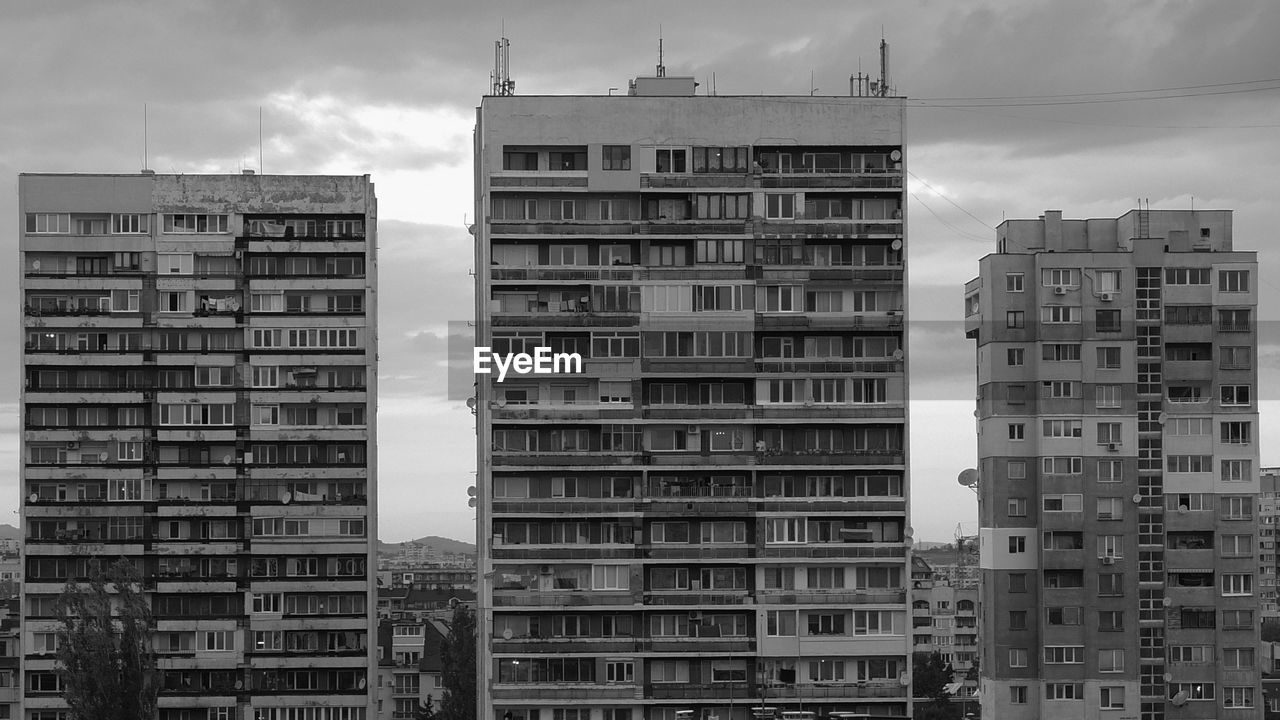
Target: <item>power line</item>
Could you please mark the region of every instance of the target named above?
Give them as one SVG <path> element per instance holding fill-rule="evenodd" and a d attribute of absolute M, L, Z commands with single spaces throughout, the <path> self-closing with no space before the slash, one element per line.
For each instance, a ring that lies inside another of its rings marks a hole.
<path fill-rule="evenodd" d="M 1149 97 L 1105 98 L 1082 100 L 1060 100 L 1002 103 L 987 103 L 980 100 L 974 101 L 981 104 L 930 104 L 926 101 L 906 99 L 907 104 L 914 107 L 930 107 L 937 108 L 960 107 L 1033 107 L 1075 105 L 1107 104 L 1177 99 L 1260 92 L 1280 90 L 1280 85 L 1265 87 L 1175 94 Z"/>
<path fill-rule="evenodd" d="M 1033 117 L 995 112 L 982 112 L 981 106 L 966 107 L 950 106 L 932 106 L 924 105 L 919 107 L 925 109 L 944 109 L 970 113 L 992 117 L 997 117 L 1034 122 L 1046 122 L 1071 125 L 1121 128 L 1144 129 L 1243 129 L 1276 128 L 1280 127 L 1280 123 L 1266 124 L 1229 124 L 1207 125 L 1164 125 L 1148 123 L 1139 124 L 1129 123 L 1112 123 L 1094 122 L 1048 117 Z"/>
<path fill-rule="evenodd" d="M 1188 90 L 1280 82 L 1280 78 L 1255 80 L 1160 88 L 1131 90 L 1039 95 L 968 97 L 954 97 L 914 98 L 921 101 L 969 101 L 992 100 L 1043 99 L 1048 99 L 1147 93 Z"/>
<path fill-rule="evenodd" d="M 990 243 L 990 238 L 985 238 L 969 232 L 962 230 L 943 218 L 936 212 L 918 195 L 913 192 L 909 194 L 935 218 L 942 224 L 963 238 L 978 242 L 986 243 Z"/>
<path fill-rule="evenodd" d="M 908 175 L 918 181 L 926 187 L 955 207 L 986 228 L 992 230 L 996 229 L 980 219 L 939 191 L 921 178 L 908 170 Z"/>

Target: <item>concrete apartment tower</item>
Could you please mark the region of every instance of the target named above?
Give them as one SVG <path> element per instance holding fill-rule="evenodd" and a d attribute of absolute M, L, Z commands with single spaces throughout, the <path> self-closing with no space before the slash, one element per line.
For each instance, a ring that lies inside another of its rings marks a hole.
<path fill-rule="evenodd" d="M 229 175 L 159 175 L 146 171 L 138 175 L 20 175 L 19 184 L 22 314 L 22 517 L 26 579 L 23 588 L 23 683 L 26 720 L 52 720 L 65 705 L 54 667 L 54 601 L 67 581 L 85 579 L 90 559 L 129 558 L 140 572 L 157 622 L 155 645 L 161 677 L 158 720 L 372 720 L 371 669 L 374 665 L 376 362 L 376 202 L 369 177 Z"/>
<path fill-rule="evenodd" d="M 1113 219 L 1063 220 L 1060 211 L 1047 211 L 1037 220 L 1008 220 L 997 228 L 998 251 L 980 260 L 980 276 L 966 284 L 966 330 L 977 343 L 982 628 L 981 693 L 984 718 L 1139 718 L 1262 718 L 1259 664 L 1258 500 L 1257 285 L 1256 253 L 1233 251 L 1231 212 L 1141 210 Z"/>
<path fill-rule="evenodd" d="M 488 96 L 479 107 L 475 137 L 478 344 L 502 355 L 544 348 L 583 357 L 582 374 L 477 375 L 480 690 L 483 720 L 747 720 L 756 706 L 767 716 L 785 711 L 848 711 L 903 716 L 909 712 L 908 523 L 903 100 L 889 97 L 696 96 L 693 78 L 639 78 L 626 96 Z"/>

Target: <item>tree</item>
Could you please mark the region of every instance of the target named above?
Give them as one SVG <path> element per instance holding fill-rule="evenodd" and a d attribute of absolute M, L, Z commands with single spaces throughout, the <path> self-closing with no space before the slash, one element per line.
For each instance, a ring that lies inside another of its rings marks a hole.
<path fill-rule="evenodd" d="M 437 714 L 436 710 L 433 706 L 433 696 L 428 694 L 424 703 L 420 701 L 415 712 L 415 720 L 437 720 Z"/>
<path fill-rule="evenodd" d="M 442 681 L 443 691 L 439 709 L 436 713 L 437 720 L 476 720 L 477 700 L 477 665 L 476 652 L 477 648 L 476 619 L 474 613 L 464 605 L 459 604 L 455 609 L 449 625 L 449 631 L 442 644 Z"/>
<path fill-rule="evenodd" d="M 153 720 L 158 689 L 158 675 L 152 648 L 153 617 L 149 606 L 141 591 L 141 580 L 136 568 L 128 559 L 121 558 L 109 566 L 96 559 L 90 560 L 88 583 L 78 583 L 69 580 L 55 605 L 55 612 L 62 624 L 57 633 L 57 672 L 62 683 L 71 720 Z"/>
<path fill-rule="evenodd" d="M 949 720 L 961 718 L 961 708 L 953 704 L 945 686 L 953 681 L 950 667 L 938 652 L 931 653 L 917 653 L 913 655 L 913 681 L 912 695 L 917 701 L 914 705 L 914 720 Z M 918 702 L 928 697 L 929 702 Z"/>

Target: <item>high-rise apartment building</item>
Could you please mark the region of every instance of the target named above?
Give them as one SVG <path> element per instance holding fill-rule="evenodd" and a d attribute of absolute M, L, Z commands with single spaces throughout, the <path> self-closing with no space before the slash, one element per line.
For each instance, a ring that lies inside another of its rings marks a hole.
<path fill-rule="evenodd" d="M 901 717 L 909 711 L 908 533 L 903 188 L 903 102 L 899 97 L 695 97 L 693 78 L 638 78 L 629 96 L 485 97 L 476 128 L 478 344 L 496 353 L 577 353 L 582 373 L 478 375 L 481 718 L 488 720 L 660 720 L 749 717 L 750 709 L 866 712 Z"/>
<path fill-rule="evenodd" d="M 23 318 L 22 477 L 24 552 L 22 685 L 27 720 L 53 720 L 65 706 L 55 666 L 55 601 L 67 580 L 85 580 L 92 560 L 129 559 L 140 574 L 156 620 L 154 640 L 160 674 L 159 720 L 362 720 L 372 717 L 369 672 L 374 663 L 376 308 L 376 203 L 369 177 L 160 175 L 146 171 L 138 175 L 21 175 L 19 188 Z"/>
<path fill-rule="evenodd" d="M 977 342 L 982 598 L 981 696 L 985 718 L 1261 718 L 1260 665 L 1255 656 L 1259 625 L 1258 529 L 1257 254 L 1233 250 L 1230 211 L 1134 211 L 1115 219 L 1067 220 L 1052 210 L 1036 220 L 1007 220 L 997 229 L 998 251 L 980 260 L 980 276 L 966 285 L 966 329 Z"/>

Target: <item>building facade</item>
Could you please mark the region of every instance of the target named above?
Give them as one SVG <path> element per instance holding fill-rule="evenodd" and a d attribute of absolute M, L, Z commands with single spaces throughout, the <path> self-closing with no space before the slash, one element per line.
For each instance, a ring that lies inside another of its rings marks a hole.
<path fill-rule="evenodd" d="M 157 623 L 154 639 L 160 674 L 159 720 L 364 720 L 372 716 L 370 668 L 375 667 L 374 594 L 376 519 L 376 203 L 369 177 L 160 175 L 146 171 L 138 175 L 21 175 L 19 185 L 23 318 L 22 477 L 25 580 L 22 591 L 23 681 L 26 720 L 53 720 L 64 705 L 56 673 L 54 602 L 68 580 L 87 580 L 90 560 L 128 558 L 140 574 Z"/>
<path fill-rule="evenodd" d="M 980 260 L 980 276 L 966 285 L 966 332 L 977 341 L 982 656 L 980 665 L 983 718 L 1256 718 L 1263 712 L 1256 647 L 1259 624 L 1258 529 L 1259 468 L 1256 341 L 1257 254 L 1233 250 L 1230 211 L 1132 211 L 1115 219 L 1065 220 L 1054 210 L 1035 220 L 1011 220 L 999 225 L 997 252 Z"/>
<path fill-rule="evenodd" d="M 483 720 L 666 720 L 719 717 L 746 720 L 751 705 L 783 710 L 854 711 L 904 717 L 909 711 L 908 531 L 903 188 L 903 103 L 900 98 L 695 97 L 692 78 L 640 78 L 629 97 L 485 97 L 476 129 L 477 344 L 502 355 L 546 349 L 584 358 L 581 374 L 477 376 L 480 687 Z"/>
<path fill-rule="evenodd" d="M 954 702 L 960 705 L 963 712 L 977 709 L 978 704 L 974 694 L 978 688 L 977 676 L 978 644 L 978 589 L 976 584 L 961 585 L 952 582 L 950 577 L 936 574 L 934 568 L 916 554 L 913 559 L 912 604 L 912 652 L 918 656 L 938 653 L 952 671 L 952 681 L 947 688 Z M 922 700 L 918 689 L 915 693 L 917 703 Z"/>

